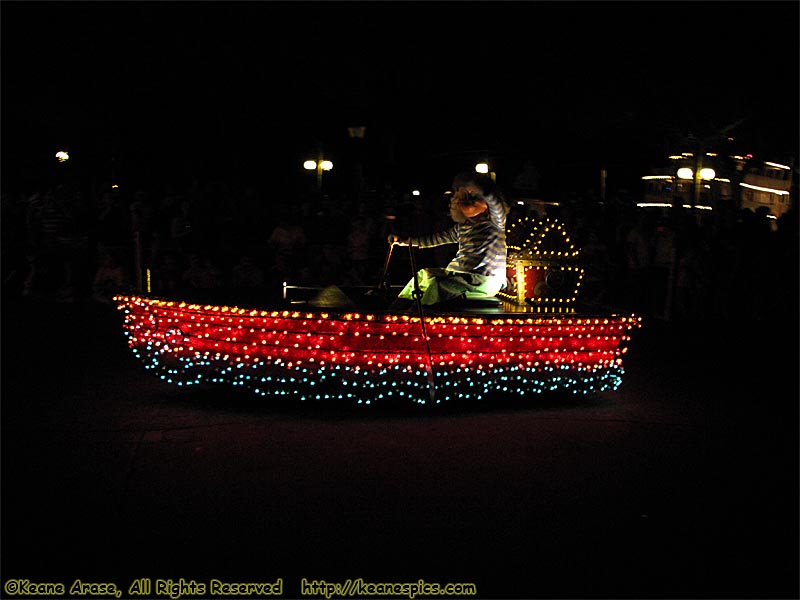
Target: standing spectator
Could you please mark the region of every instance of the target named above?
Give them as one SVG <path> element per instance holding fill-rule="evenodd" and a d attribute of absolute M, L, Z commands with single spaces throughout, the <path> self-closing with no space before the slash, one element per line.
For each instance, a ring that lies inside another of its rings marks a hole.
<path fill-rule="evenodd" d="M 0 220 L 2 231 L 0 238 L 2 249 L 0 256 L 2 263 L 2 274 L 3 296 L 10 295 L 17 296 L 21 294 L 28 270 L 28 262 L 26 256 L 27 245 L 25 201 L 24 195 L 3 192 L 2 197 L 2 214 Z"/>
<path fill-rule="evenodd" d="M 358 216 L 353 219 L 350 230 L 347 237 L 347 255 L 349 266 L 348 273 L 352 283 L 356 285 L 364 285 L 368 277 L 368 273 L 371 262 L 371 247 L 373 239 L 372 232 L 366 219 L 360 216 Z"/>
<path fill-rule="evenodd" d="M 187 257 L 196 250 L 194 221 L 191 200 L 187 198 L 181 198 L 178 212 L 172 219 L 170 225 L 170 238 L 172 248 Z"/>
<path fill-rule="evenodd" d="M 197 290 L 211 290 L 220 288 L 222 284 L 221 270 L 213 263 L 210 257 L 197 253 L 192 253 L 189 257 L 188 266 L 182 276 L 182 280 L 188 289 Z"/>
<path fill-rule="evenodd" d="M 151 194 L 142 188 L 134 193 L 133 199 L 129 207 L 131 228 L 133 235 L 135 249 L 138 253 L 137 260 L 142 271 L 153 266 L 155 258 L 156 248 L 154 236 L 156 225 L 156 211 Z"/>
<path fill-rule="evenodd" d="M 278 261 L 280 255 L 280 260 L 290 269 L 296 269 L 305 257 L 305 253 L 307 241 L 305 230 L 298 222 L 294 220 L 284 211 L 278 214 L 278 221 L 268 237 L 267 243 L 273 254 L 273 260 Z"/>
<path fill-rule="evenodd" d="M 674 294 L 673 281 L 677 260 L 677 249 L 675 232 L 663 218 L 657 225 L 653 234 L 652 264 L 649 270 L 649 305 L 653 314 L 668 319 L 671 315 L 672 294 Z"/>
<path fill-rule="evenodd" d="M 152 289 L 154 293 L 162 296 L 171 297 L 177 296 L 185 290 L 186 286 L 183 281 L 183 274 L 186 269 L 183 256 L 180 252 L 170 249 L 166 249 L 161 255 L 155 269 L 153 271 Z"/>
<path fill-rule="evenodd" d="M 582 257 L 585 267 L 585 274 L 582 287 L 582 297 L 589 304 L 603 304 L 607 299 L 609 285 L 613 267 L 608 247 L 595 230 L 588 233 L 588 240 L 581 250 Z"/>
<path fill-rule="evenodd" d="M 62 184 L 44 194 L 31 197 L 28 214 L 28 226 L 30 234 L 30 251 L 29 258 L 31 266 L 23 291 L 23 295 L 53 295 L 55 299 L 70 302 L 77 300 L 83 291 L 82 286 L 86 283 L 89 263 L 88 252 L 88 215 L 83 206 L 80 194 L 69 186 Z"/>
<path fill-rule="evenodd" d="M 318 285 L 326 286 L 342 283 L 345 273 L 345 266 L 347 261 L 345 249 L 341 244 L 325 243 L 320 248 L 319 254 L 314 257 L 315 263 L 315 277 Z"/>
<path fill-rule="evenodd" d="M 121 195 L 116 189 L 110 189 L 102 192 L 99 197 L 95 227 L 98 255 L 102 256 L 106 253 L 115 253 L 116 257 L 129 256 L 132 246 L 132 231 L 131 214 L 125 205 Z"/>
<path fill-rule="evenodd" d="M 114 295 L 120 293 L 129 292 L 133 287 L 129 276 L 127 272 L 111 251 L 105 250 L 100 254 L 98 267 L 95 272 L 92 287 L 92 299 L 99 303 L 108 304 L 112 304 Z"/>
<path fill-rule="evenodd" d="M 624 235 L 624 252 L 626 269 L 625 300 L 631 309 L 645 315 L 650 315 L 649 296 L 649 284 L 648 277 L 651 263 L 649 225 L 647 214 L 642 212 L 637 217 L 635 222 Z"/>

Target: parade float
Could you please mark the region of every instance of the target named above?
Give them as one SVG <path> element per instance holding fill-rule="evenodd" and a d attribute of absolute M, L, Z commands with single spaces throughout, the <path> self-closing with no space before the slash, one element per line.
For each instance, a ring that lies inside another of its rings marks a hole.
<path fill-rule="evenodd" d="M 577 302 L 583 271 L 578 253 L 560 222 L 552 220 L 535 222 L 524 217 L 508 226 L 508 285 L 495 299 L 468 299 L 455 310 L 434 312 L 417 304 L 418 311 L 399 313 L 375 306 L 375 295 L 347 289 L 317 290 L 284 284 L 280 306 L 262 307 L 218 303 L 210 304 L 139 294 L 115 296 L 118 308 L 124 314 L 123 327 L 129 347 L 148 371 L 177 386 L 213 384 L 243 388 L 263 397 L 372 405 L 397 401 L 417 405 L 437 405 L 462 401 L 488 401 L 499 396 L 523 397 L 558 392 L 589 394 L 615 390 L 623 383 L 623 359 L 632 331 L 642 324 L 637 315 L 601 314 L 580 311 Z"/>

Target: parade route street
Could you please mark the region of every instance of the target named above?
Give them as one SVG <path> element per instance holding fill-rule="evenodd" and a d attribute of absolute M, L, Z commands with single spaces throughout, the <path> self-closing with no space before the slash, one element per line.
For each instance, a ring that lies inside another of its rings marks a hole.
<path fill-rule="evenodd" d="M 231 388 L 175 387 L 149 374 L 128 350 L 114 307 L 85 304 L 30 303 L 16 300 L 2 307 L 2 577 L 44 582 L 114 582 L 125 590 L 136 578 L 232 582 L 283 582 L 282 597 L 301 597 L 301 580 L 399 582 L 475 583 L 479 597 L 631 597 L 796 598 L 798 594 L 798 363 L 797 324 L 753 323 L 670 323 L 649 319 L 633 334 L 621 389 L 588 397 L 535 397 L 467 410 L 402 411 L 371 408 L 279 404 Z"/>

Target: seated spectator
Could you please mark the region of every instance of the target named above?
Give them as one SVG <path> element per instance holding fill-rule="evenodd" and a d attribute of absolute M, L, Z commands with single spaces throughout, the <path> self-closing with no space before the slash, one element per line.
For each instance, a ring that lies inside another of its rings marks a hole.
<path fill-rule="evenodd" d="M 233 288 L 259 288 L 263 287 L 265 280 L 265 274 L 262 268 L 256 262 L 252 255 L 244 253 L 240 258 L 237 264 L 232 267 L 231 282 Z"/>
<path fill-rule="evenodd" d="M 93 280 L 92 289 L 92 299 L 98 303 L 109 304 L 113 304 L 113 297 L 117 294 L 131 291 L 133 287 L 129 275 L 111 252 L 105 251 L 100 257 L 100 261 Z"/>
<path fill-rule="evenodd" d="M 189 257 L 189 265 L 182 275 L 182 280 L 188 289 L 205 290 L 218 289 L 222 283 L 221 270 L 207 257 L 193 252 Z"/>
<path fill-rule="evenodd" d="M 284 260 L 290 268 L 298 267 L 305 255 L 307 240 L 305 229 L 295 220 L 291 218 L 285 211 L 278 215 L 278 222 L 272 230 L 267 241 L 268 246 L 272 252 L 275 260 Z"/>
<path fill-rule="evenodd" d="M 183 274 L 186 269 L 184 265 L 184 260 L 182 254 L 170 250 L 163 253 L 156 268 L 153 270 L 152 289 L 154 293 L 164 296 L 174 296 L 181 293 L 184 289 Z"/>

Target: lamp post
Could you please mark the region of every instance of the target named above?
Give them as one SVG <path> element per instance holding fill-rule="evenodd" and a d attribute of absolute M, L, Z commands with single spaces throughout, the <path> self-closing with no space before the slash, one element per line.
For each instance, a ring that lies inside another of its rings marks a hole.
<path fill-rule="evenodd" d="M 684 143 L 692 149 L 692 153 L 684 153 L 683 156 L 693 156 L 694 160 L 694 168 L 684 167 L 678 170 L 677 175 L 680 179 L 692 180 L 693 184 L 691 204 L 692 208 L 700 203 L 701 192 L 704 180 L 713 180 L 716 176 L 716 172 L 711 167 L 704 167 L 704 160 L 706 156 L 717 156 L 709 152 L 709 147 L 719 140 L 719 135 L 713 135 L 702 138 L 698 138 L 694 134 L 690 134 L 685 138 Z"/>
<path fill-rule="evenodd" d="M 496 173 L 490 170 L 489 164 L 485 162 L 480 162 L 475 165 L 475 171 L 482 174 L 488 174 L 493 182 L 496 182 Z"/>
<path fill-rule="evenodd" d="M 323 171 L 329 171 L 333 169 L 333 162 L 320 158 L 317 160 L 306 160 L 303 164 L 304 169 L 309 170 L 316 170 L 316 182 L 317 192 L 321 194 L 322 190 L 322 175 Z"/>
<path fill-rule="evenodd" d="M 688 180 L 693 180 L 693 191 L 692 206 L 698 205 L 700 198 L 700 192 L 703 180 L 713 180 L 716 176 L 714 169 L 702 166 L 702 157 L 698 156 L 696 160 L 696 167 L 694 170 L 688 167 L 683 167 L 677 170 L 677 174 L 678 178 Z"/>

